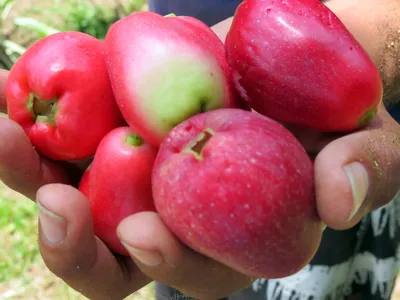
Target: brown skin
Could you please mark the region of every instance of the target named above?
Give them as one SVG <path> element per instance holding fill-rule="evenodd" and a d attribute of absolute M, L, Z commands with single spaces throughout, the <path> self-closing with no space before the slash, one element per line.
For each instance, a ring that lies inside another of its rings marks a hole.
<path fill-rule="evenodd" d="M 39 243 L 42 256 L 50 270 L 63 279 L 72 287 L 91 299 L 122 299 L 147 284 L 153 279 L 177 288 L 187 295 L 203 300 L 214 300 L 249 286 L 253 280 L 229 269 L 214 261 L 192 251 L 180 243 L 168 230 L 155 213 L 142 213 L 129 217 L 122 222 L 118 230 L 119 237 L 128 244 L 145 251 L 149 251 L 161 258 L 160 265 L 154 267 L 143 265 L 133 254 L 131 259 L 115 258 L 93 234 L 90 211 L 85 198 L 73 187 L 56 183 L 75 183 L 80 174 L 76 165 L 61 166 L 40 157 L 31 146 L 21 128 L 7 118 L 0 118 L 0 141 L 8 141 L 0 149 L 0 179 L 13 189 L 40 203 L 63 220 L 51 223 L 49 228 L 64 228 L 67 232 L 66 236 L 60 243 L 50 243 L 46 239 L 40 226 Z M 317 204 L 320 216 L 328 226 L 338 229 L 349 228 L 358 222 L 366 213 L 391 201 L 400 188 L 400 141 L 399 126 L 382 107 L 375 121 L 367 129 L 344 136 L 329 136 L 302 131 L 298 128 L 291 128 L 310 152 L 318 153 L 315 164 Z M 398 64 L 400 60 L 400 35 L 397 31 L 400 24 L 400 3 L 396 0 L 332 0 L 326 3 L 339 17 L 361 43 L 381 70 L 385 89 L 385 101 L 389 103 L 399 91 L 400 68 Z M 370 191 L 362 208 L 352 219 L 346 220 L 353 206 L 351 189 L 342 167 L 352 161 L 360 161 L 367 168 L 370 182 Z M 0 111 L 6 112 L 4 97 L 4 84 L 7 76 L 7 72 L 0 72 Z M 223 40 L 231 21 L 227 20 L 213 27 Z M 42 213 L 41 224 L 45 225 L 45 218 Z"/>

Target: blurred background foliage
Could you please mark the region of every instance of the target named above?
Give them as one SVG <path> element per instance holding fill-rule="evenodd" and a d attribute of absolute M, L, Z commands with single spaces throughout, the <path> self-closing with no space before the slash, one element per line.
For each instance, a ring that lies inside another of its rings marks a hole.
<path fill-rule="evenodd" d="M 111 25 L 121 18 L 134 12 L 147 9 L 147 0 L 0 0 L 0 69 L 10 69 L 19 57 L 31 45 L 40 39 L 56 32 L 73 30 L 87 33 L 99 39 L 103 39 Z M 63 281 L 48 270 L 40 256 L 37 241 L 37 208 L 35 203 L 8 188 L 0 180 L 0 300 L 10 299 L 33 300 L 82 300 L 86 298 L 66 285 Z M 133 300 L 154 300 L 154 284 L 152 283 L 127 298 Z"/>

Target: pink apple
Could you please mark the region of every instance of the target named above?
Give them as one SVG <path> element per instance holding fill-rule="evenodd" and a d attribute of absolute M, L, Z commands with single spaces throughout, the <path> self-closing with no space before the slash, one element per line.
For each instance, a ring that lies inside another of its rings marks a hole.
<path fill-rule="evenodd" d="M 323 229 L 323 225 L 317 214 L 314 192 L 312 163 L 306 152 L 295 137 L 284 127 L 273 120 L 259 114 L 239 109 L 226 109 L 214 110 L 193 116 L 170 131 L 161 145 L 154 165 L 152 179 L 154 199 L 157 211 L 167 226 L 182 242 L 198 252 L 215 259 L 240 272 L 258 278 L 276 278 L 290 275 L 298 271 L 310 261 L 319 245 Z"/>
<path fill-rule="evenodd" d="M 124 255 L 128 255 L 127 251 L 118 238 L 116 232 L 117 227 L 122 220 L 130 215 L 144 211 L 155 211 L 152 195 L 151 182 L 151 174 L 154 161 L 157 153 L 157 149 L 147 143 L 128 127 L 120 127 L 107 134 L 101 142 L 97 150 L 92 163 L 87 170 L 82 178 L 79 189 L 87 198 L 90 204 L 93 218 L 95 234 L 112 250 L 117 253 Z"/>
<path fill-rule="evenodd" d="M 172 16 L 164 17 L 158 14 L 146 11 L 132 14 L 116 22 L 110 29 L 105 39 L 107 64 L 116 101 L 127 123 L 140 135 L 152 145 L 158 146 L 171 129 L 189 117 L 198 113 L 224 107 L 236 107 L 238 102 L 229 83 L 229 69 L 225 59 L 223 43 L 209 27 L 190 17 L 178 17 Z"/>

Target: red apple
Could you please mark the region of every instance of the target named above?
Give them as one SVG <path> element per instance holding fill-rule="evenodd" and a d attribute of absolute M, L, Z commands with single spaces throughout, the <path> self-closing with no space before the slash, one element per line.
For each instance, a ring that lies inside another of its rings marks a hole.
<path fill-rule="evenodd" d="M 170 130 L 179 123 L 193 115 L 206 111 L 223 107 L 236 107 L 238 104 L 229 82 L 229 69 L 224 56 L 224 45 L 215 33 L 208 27 L 189 17 L 184 18 L 171 16 L 165 17 L 155 13 L 146 11 L 132 14 L 118 21 L 110 28 L 105 39 L 105 43 L 107 50 L 106 60 L 116 101 L 127 123 L 140 135 L 152 145 L 158 146 Z"/>
<path fill-rule="evenodd" d="M 6 93 L 8 116 L 22 127 L 37 151 L 43 155 L 53 160 L 69 161 L 89 158 L 93 156 L 102 138 L 113 129 L 123 125 L 123 119 L 115 101 L 104 56 L 105 47 L 103 42 L 87 34 L 80 32 L 59 32 L 41 39 L 28 48 L 12 67 L 7 79 Z"/>
<path fill-rule="evenodd" d="M 382 84 L 378 68 L 360 44 L 335 14 L 321 1 L 299 0 L 245 0 L 238 6 L 225 42 L 227 58 L 234 85 L 240 96 L 255 110 L 278 121 L 323 132 L 346 132 L 355 130 L 366 125 L 373 119 L 382 100 Z"/>
<path fill-rule="evenodd" d="M 152 181 L 154 199 L 157 211 L 170 230 L 184 243 L 196 251 L 215 259 L 240 272 L 258 278 L 274 278 L 288 276 L 298 271 L 310 261 L 319 246 L 323 225 L 317 214 L 313 185 L 313 170 L 311 161 L 303 147 L 289 131 L 273 120 L 259 114 L 239 109 L 226 108 L 211 111 L 196 115 L 183 122 L 171 131 L 161 145 L 153 169 Z"/>
<path fill-rule="evenodd" d="M 87 198 L 90 204 L 93 218 L 95 234 L 113 251 L 122 255 L 128 255 L 128 253 L 118 238 L 116 232 L 116 228 L 123 219 L 133 214 L 144 211 L 155 211 L 152 195 L 151 182 L 151 174 L 154 161 L 158 150 L 147 143 L 128 127 L 120 127 L 107 134 L 101 142 L 97 150 L 93 161 L 83 176 L 80 184 L 79 189 Z"/>

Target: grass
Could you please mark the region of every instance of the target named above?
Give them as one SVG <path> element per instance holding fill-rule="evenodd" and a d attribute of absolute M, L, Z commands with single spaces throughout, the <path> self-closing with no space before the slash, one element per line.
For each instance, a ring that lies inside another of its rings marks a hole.
<path fill-rule="evenodd" d="M 49 271 L 42 260 L 38 249 L 37 236 L 37 209 L 35 203 L 15 192 L 9 189 L 0 181 L 0 295 L 0 299 L 22 299 L 26 300 L 33 299 L 48 300 L 52 299 L 67 300 L 80 300 L 87 299 L 67 286 L 64 282 Z M 154 294 L 153 283 L 134 294 L 126 299 L 135 300 L 154 300 Z"/>

